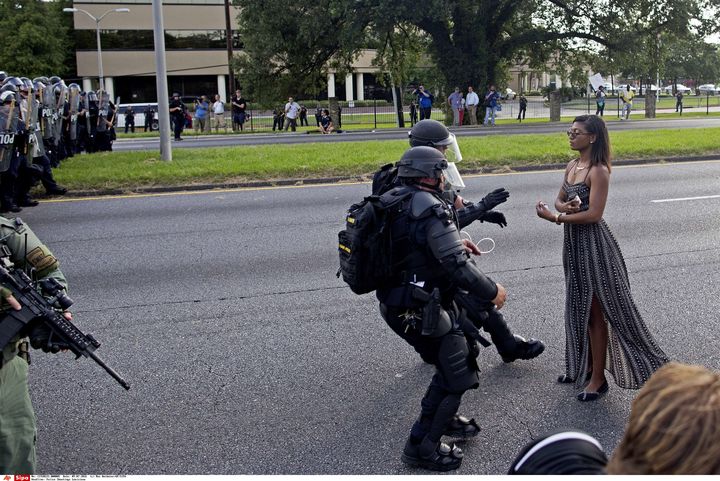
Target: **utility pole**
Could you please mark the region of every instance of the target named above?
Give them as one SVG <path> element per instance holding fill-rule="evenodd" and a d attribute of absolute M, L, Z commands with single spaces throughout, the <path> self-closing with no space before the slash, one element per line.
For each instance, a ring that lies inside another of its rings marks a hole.
<path fill-rule="evenodd" d="M 163 161 L 172 161 L 172 150 L 170 140 L 169 93 L 168 95 L 167 74 L 165 52 L 165 48 L 164 29 L 162 7 L 162 0 L 152 0 L 156 72 L 156 80 L 158 103 L 159 131 L 160 131 L 160 154 Z"/>
<path fill-rule="evenodd" d="M 231 25 L 230 10 L 230 0 L 224 0 L 225 10 L 226 35 L 227 45 L 228 64 L 229 76 L 229 85 L 230 97 L 232 96 L 236 88 L 232 66 L 233 52 L 233 38 Z"/>

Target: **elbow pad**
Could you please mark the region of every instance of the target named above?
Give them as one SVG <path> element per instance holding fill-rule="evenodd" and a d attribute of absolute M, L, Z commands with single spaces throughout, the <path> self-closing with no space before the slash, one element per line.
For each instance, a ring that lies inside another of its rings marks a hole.
<path fill-rule="evenodd" d="M 477 202 L 479 203 L 468 203 L 464 208 L 457 211 L 458 221 L 459 225 L 461 229 L 469 225 L 476 220 L 481 219 L 488 210 L 483 203 Z"/>
<path fill-rule="evenodd" d="M 432 221 L 427 230 L 427 239 L 428 245 L 433 255 L 439 262 L 441 266 L 455 284 L 484 300 L 491 301 L 497 294 L 497 286 L 491 279 L 484 275 L 468 256 L 457 229 L 451 219 L 444 219 L 437 218 Z"/>

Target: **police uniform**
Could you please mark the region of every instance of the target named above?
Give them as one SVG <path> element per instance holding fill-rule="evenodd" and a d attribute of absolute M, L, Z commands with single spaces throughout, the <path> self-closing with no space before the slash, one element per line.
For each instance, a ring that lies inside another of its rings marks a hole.
<path fill-rule="evenodd" d="M 438 182 L 448 163 L 442 153 L 432 147 L 414 147 L 407 151 L 398 164 L 398 175 L 403 184 L 383 194 L 381 201 L 389 208 L 393 266 L 393 279 L 387 286 L 377 290 L 381 314 L 393 331 L 414 347 L 423 360 L 434 365 L 437 370 L 421 403 L 421 414 L 413 426 L 401 458 L 408 464 L 432 470 L 445 471 L 458 468 L 462 459 L 462 450 L 439 442 L 443 435 L 467 437 L 476 435 L 480 430 L 475 421 L 460 417 L 457 413 L 464 392 L 478 387 L 477 343 L 466 335 L 468 322 L 454 300 L 459 287 L 490 304 L 498 294 L 498 286 L 480 271 L 466 251 L 459 234 L 457 217 L 454 208 L 443 197 L 440 191 L 428 191 L 410 179 L 435 178 Z"/>
<path fill-rule="evenodd" d="M 0 473 L 15 474 L 34 474 L 36 460 L 35 456 L 36 422 L 28 390 L 28 371 L 29 357 L 27 340 L 15 335 L 2 349 L 2 357 L 0 361 Z M 11 261 L 19 268 L 34 268 L 36 278 L 53 277 L 66 287 L 66 281 L 53 254 L 19 218 L 12 220 L 0 216 L 0 243 L 6 247 L 10 253 Z M 8 290 L 0 287 L 1 294 L 0 332 L 9 327 L 3 324 L 4 312 L 11 308 L 6 301 Z"/>
<path fill-rule="evenodd" d="M 466 290 L 458 289 L 455 296 L 455 301 L 459 307 L 465 311 L 467 317 L 476 328 L 485 330 L 491 337 L 493 343 L 504 362 L 508 363 L 520 359 L 533 359 L 541 354 L 546 346 L 540 341 L 532 338 L 526 339 L 512 333 L 503 316 L 492 303 L 476 297 Z M 410 147 L 425 146 L 440 149 L 456 161 L 461 161 L 462 157 L 454 135 L 440 122 L 430 119 L 425 119 L 415 124 L 409 134 Z M 463 199 L 463 208 L 456 211 L 458 228 L 462 229 L 475 221 L 495 223 L 503 227 L 508 224 L 502 213 L 493 209 L 507 200 L 510 194 L 503 188 L 499 188 L 487 194 L 483 199 L 475 203 Z M 453 187 L 442 194 L 450 205 L 455 205 L 457 195 L 454 189 L 460 189 L 465 187 L 459 173 L 452 162 L 448 162 L 448 170 L 445 174 L 446 183 Z M 489 345 L 486 340 L 478 336 L 478 340 L 485 345 Z"/>

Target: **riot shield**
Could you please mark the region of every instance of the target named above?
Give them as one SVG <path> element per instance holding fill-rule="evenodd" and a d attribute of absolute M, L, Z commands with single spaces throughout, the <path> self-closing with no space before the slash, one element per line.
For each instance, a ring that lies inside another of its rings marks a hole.
<path fill-rule="evenodd" d="M 77 140 L 77 117 L 80 110 L 80 87 L 76 84 L 70 84 L 68 89 L 69 91 L 68 97 L 70 118 L 69 121 L 69 133 L 70 139 L 74 141 Z"/>
<path fill-rule="evenodd" d="M 109 115 L 110 103 L 110 97 L 107 92 L 102 90 L 98 90 L 98 108 L 97 131 L 100 132 L 106 132 L 108 129 L 107 120 Z"/>
<path fill-rule="evenodd" d="M 4 172 L 8 170 L 10 166 L 14 152 L 15 137 L 17 129 L 18 117 L 18 110 L 16 106 L 14 98 L 11 103 L 0 105 L 0 172 Z"/>
<path fill-rule="evenodd" d="M 41 119 L 41 124 L 42 138 L 46 140 L 54 138 L 55 117 L 57 116 L 55 109 L 55 102 L 53 90 L 52 86 L 46 86 L 46 87 L 39 89 L 40 99 L 42 104 Z"/>
<path fill-rule="evenodd" d="M 55 115 L 53 118 L 55 126 L 54 124 L 53 136 L 55 144 L 58 145 L 61 139 L 63 132 L 62 127 L 67 99 L 67 89 L 63 81 L 53 84 L 53 90 L 55 106 Z"/>
<path fill-rule="evenodd" d="M 44 144 L 42 140 L 42 133 L 40 129 L 39 115 L 42 108 L 40 102 L 33 98 L 28 98 L 28 107 L 27 126 L 29 138 L 30 150 L 31 154 L 28 156 L 30 161 L 34 158 L 43 156 L 45 152 Z"/>

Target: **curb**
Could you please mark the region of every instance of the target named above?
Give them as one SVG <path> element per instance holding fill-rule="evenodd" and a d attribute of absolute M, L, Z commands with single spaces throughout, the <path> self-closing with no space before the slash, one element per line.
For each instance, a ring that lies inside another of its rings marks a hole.
<path fill-rule="evenodd" d="M 79 198 L 84 197 L 176 192 L 207 191 L 221 189 L 255 188 L 310 185 L 355 182 L 371 182 L 370 174 L 353 176 L 283 179 L 264 181 L 256 181 L 187 185 L 146 187 L 133 189 L 105 189 L 94 191 L 72 191 L 63 196 L 64 198 L 73 197 Z M 720 160 L 720 154 L 713 155 L 651 158 L 639 159 L 613 160 L 612 166 L 626 166 L 682 162 L 696 162 L 714 160 Z M 482 174 L 560 170 L 566 167 L 566 163 L 553 163 L 551 164 L 515 166 L 516 167 L 485 167 L 477 169 L 463 170 L 462 174 Z M 46 196 L 37 196 L 37 198 L 50 198 Z"/>

